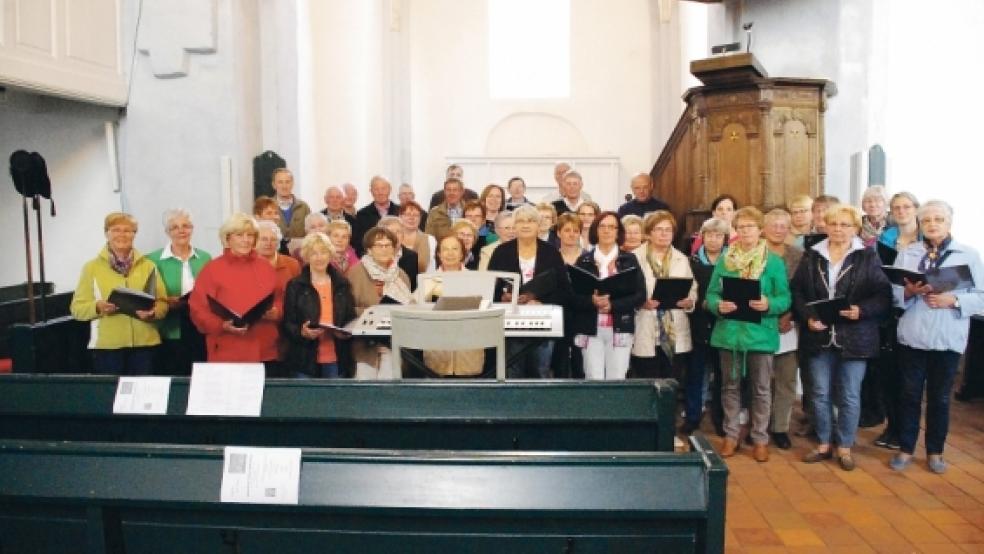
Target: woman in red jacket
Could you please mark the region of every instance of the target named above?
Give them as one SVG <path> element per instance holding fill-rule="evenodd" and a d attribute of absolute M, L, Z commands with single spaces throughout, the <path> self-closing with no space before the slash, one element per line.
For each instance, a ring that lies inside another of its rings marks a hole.
<path fill-rule="evenodd" d="M 219 316 L 210 302 L 209 297 L 236 314 L 244 314 L 272 295 L 273 302 L 260 319 L 275 322 L 280 319 L 279 308 L 283 300 L 283 290 L 279 286 L 276 272 L 269 262 L 258 256 L 254 248 L 258 232 L 257 221 L 242 212 L 231 216 L 220 228 L 219 235 L 224 248 L 223 254 L 206 265 L 198 276 L 189 303 L 192 321 L 206 337 L 208 362 L 262 362 L 276 358 L 276 337 L 272 342 L 262 334 L 262 325 L 250 325 L 236 326 L 231 318 Z"/>

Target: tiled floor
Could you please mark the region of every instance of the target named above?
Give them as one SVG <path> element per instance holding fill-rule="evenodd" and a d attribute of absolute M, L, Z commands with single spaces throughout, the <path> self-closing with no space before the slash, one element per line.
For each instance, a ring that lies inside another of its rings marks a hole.
<path fill-rule="evenodd" d="M 760 464 L 752 459 L 748 445 L 727 461 L 730 470 L 727 508 L 726 553 L 820 552 L 877 552 L 896 553 L 919 552 L 938 554 L 953 552 L 984 552 L 984 400 L 967 404 L 953 401 L 945 459 L 951 464 L 946 474 L 939 476 L 928 471 L 921 441 L 916 453 L 916 462 L 903 473 L 892 471 L 887 464 L 894 452 L 871 445 L 882 427 L 859 430 L 858 443 L 853 452 L 858 467 L 852 472 L 842 471 L 834 460 L 808 465 L 800 460 L 814 445 L 809 440 L 793 436 L 793 448 L 785 452 L 770 445 L 771 460 Z M 718 449 L 722 442 L 704 420 L 704 430 Z"/>

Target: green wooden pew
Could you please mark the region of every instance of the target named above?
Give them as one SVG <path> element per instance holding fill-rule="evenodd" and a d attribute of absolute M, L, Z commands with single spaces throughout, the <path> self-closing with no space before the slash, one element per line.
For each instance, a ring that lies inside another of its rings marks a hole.
<path fill-rule="evenodd" d="M 0 438 L 78 441 L 346 448 L 445 450 L 673 451 L 676 381 L 585 382 L 581 381 L 522 381 L 502 383 L 491 381 L 428 381 L 374 382 L 311 380 L 267 380 L 260 418 L 185 416 L 189 379 L 173 378 L 167 416 L 113 415 L 112 408 L 117 379 L 104 376 L 15 374 L 0 376 Z"/>
<path fill-rule="evenodd" d="M 1 440 L 0 448 L 0 550 L 3 554 L 84 552 L 88 554 L 205 553 L 264 553 L 287 554 L 306 552 L 511 553 L 723 552 L 727 468 L 702 436 L 691 437 L 692 452 L 548 453 L 303 449 L 298 506 L 224 504 L 219 502 L 223 454 L 217 446 L 145 445 Z"/>

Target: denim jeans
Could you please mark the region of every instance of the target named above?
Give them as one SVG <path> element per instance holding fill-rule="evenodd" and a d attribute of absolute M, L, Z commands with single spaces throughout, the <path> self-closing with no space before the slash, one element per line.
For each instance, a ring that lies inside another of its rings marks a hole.
<path fill-rule="evenodd" d="M 913 454 L 918 436 L 923 391 L 925 386 L 927 403 L 925 441 L 927 455 L 942 454 L 949 424 L 949 406 L 951 393 L 961 354 L 954 351 L 930 351 L 910 348 L 900 344 L 898 360 L 902 375 L 902 391 L 899 415 L 899 441 L 902 453 Z"/>
<path fill-rule="evenodd" d="M 708 363 L 718 363 L 717 353 L 707 345 L 695 345 L 689 356 L 689 362 L 684 379 L 685 407 L 685 421 L 689 424 L 699 424 L 703 412 L 705 378 Z M 720 391 L 720 378 L 715 385 Z"/>
<path fill-rule="evenodd" d="M 327 379 L 330 378 L 340 378 L 339 366 L 335 361 L 330 363 L 320 363 L 316 365 L 320 373 L 317 378 Z M 296 372 L 293 378 L 302 379 L 306 379 L 311 378 L 311 376 L 302 372 Z"/>
<path fill-rule="evenodd" d="M 554 345 L 552 340 L 511 338 L 506 341 L 507 378 L 512 379 L 535 378 L 551 379 L 551 363 Z"/>
<path fill-rule="evenodd" d="M 839 350 L 830 348 L 825 348 L 809 358 L 809 365 L 813 386 L 814 425 L 820 444 L 831 444 L 832 440 L 841 448 L 850 448 L 854 445 L 860 414 L 860 390 L 867 363 L 864 359 L 843 359 Z M 834 410 L 835 405 L 837 409 L 836 427 L 834 427 Z"/>

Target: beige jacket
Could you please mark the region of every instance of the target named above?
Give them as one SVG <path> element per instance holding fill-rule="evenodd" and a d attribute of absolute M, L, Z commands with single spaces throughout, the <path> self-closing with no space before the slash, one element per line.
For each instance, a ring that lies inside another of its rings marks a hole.
<path fill-rule="evenodd" d="M 640 309 L 636 311 L 635 324 L 635 332 L 632 350 L 633 355 L 643 357 L 654 357 L 660 341 L 657 314 L 657 310 Z M 694 310 L 672 309 L 671 314 L 675 336 L 675 353 L 684 353 L 692 350 L 692 341 L 687 313 Z M 643 272 L 648 300 L 651 296 L 656 283 L 656 277 L 647 259 L 648 244 L 644 244 L 633 251 Z M 675 248 L 671 248 L 669 276 L 694 279 L 688 258 Z M 695 304 L 698 296 L 698 286 L 695 279 L 688 296 Z"/>

